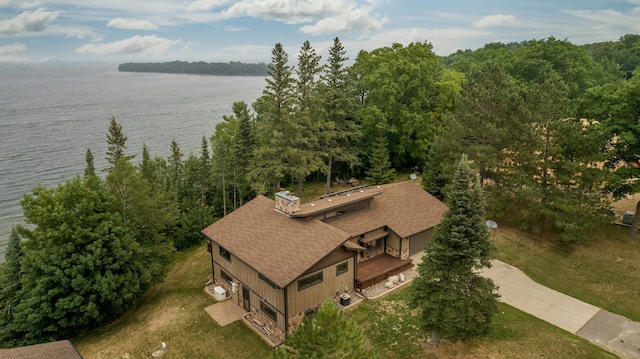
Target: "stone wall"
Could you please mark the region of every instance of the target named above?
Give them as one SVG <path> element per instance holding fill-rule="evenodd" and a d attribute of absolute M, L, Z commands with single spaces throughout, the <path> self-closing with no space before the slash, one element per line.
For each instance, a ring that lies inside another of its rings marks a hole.
<path fill-rule="evenodd" d="M 271 337 L 274 342 L 280 343 L 284 341 L 285 337 L 284 332 L 282 332 L 278 325 L 265 315 L 258 309 L 252 306 L 251 307 L 251 315 L 267 328 L 268 328 L 271 333 L 270 337 Z"/>
<path fill-rule="evenodd" d="M 386 253 L 394 257 L 399 258 L 400 258 L 400 253 L 398 249 L 391 247 L 387 246 L 386 249 Z M 408 250 L 407 253 L 408 255 Z"/>

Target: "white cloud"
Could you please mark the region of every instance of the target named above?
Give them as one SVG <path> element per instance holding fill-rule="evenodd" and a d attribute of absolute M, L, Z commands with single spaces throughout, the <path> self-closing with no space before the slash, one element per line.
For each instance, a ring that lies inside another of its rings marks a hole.
<path fill-rule="evenodd" d="M 0 21 L 0 35 L 17 36 L 24 35 L 28 33 L 38 32 L 42 32 L 46 30 L 48 23 L 56 19 L 61 12 L 62 11 L 49 11 L 40 8 L 34 11 L 26 11 L 9 20 Z"/>
<path fill-rule="evenodd" d="M 290 24 L 309 22 L 325 16 L 338 14 L 345 9 L 347 3 L 351 3 L 353 1 L 335 1 L 297 0 L 242 0 L 235 3 L 221 13 L 226 17 L 235 17 L 248 16 L 258 18 L 281 21 Z"/>
<path fill-rule="evenodd" d="M 379 18 L 370 14 L 371 8 L 362 6 L 364 7 L 353 8 L 348 11 L 332 17 L 328 17 L 321 19 L 314 24 L 301 27 L 300 30 L 305 33 L 316 35 L 328 33 L 334 33 L 337 31 L 348 31 L 352 30 L 357 31 L 363 31 L 378 30 L 382 28 L 383 24 L 388 23 L 387 17 Z"/>
<path fill-rule="evenodd" d="M 138 30 L 156 30 L 158 27 L 151 22 L 152 21 L 130 18 L 117 18 L 109 21 L 107 25 L 108 27 L 112 27 L 121 29 Z"/>
<path fill-rule="evenodd" d="M 10 45 L 0 46 L 0 62 L 25 62 L 30 61 L 30 58 L 24 54 L 27 48 L 25 45 L 16 43 Z"/>
<path fill-rule="evenodd" d="M 516 18 L 512 15 L 497 14 L 493 15 L 486 16 L 479 20 L 474 22 L 473 25 L 476 28 L 487 28 L 491 27 L 507 25 L 511 25 L 516 23 Z"/>
<path fill-rule="evenodd" d="M 195 0 L 187 7 L 187 11 L 191 12 L 192 11 L 209 11 L 217 8 L 223 5 L 229 1 L 223 0 Z"/>
<path fill-rule="evenodd" d="M 637 7 L 628 13 L 624 13 L 614 10 L 564 10 L 564 13 L 579 18 L 586 20 L 616 27 L 628 27 L 635 31 L 640 31 L 640 23 L 638 20 L 638 13 L 640 12 L 640 8 Z"/>
<path fill-rule="evenodd" d="M 373 7 L 364 5 L 354 0 L 240 0 L 221 10 L 218 14 L 223 18 L 248 17 L 277 21 L 289 24 L 296 24 L 309 23 L 299 29 L 303 32 L 314 35 L 341 31 L 367 31 L 380 29 L 388 21 L 387 17 L 372 13 Z M 220 8 L 227 2 L 223 0 L 197 0 L 188 7 L 192 11 L 197 9 L 208 10 Z"/>
<path fill-rule="evenodd" d="M 171 40 L 153 35 L 147 36 L 137 36 L 126 39 L 108 43 L 94 44 L 86 44 L 76 49 L 75 52 L 81 54 L 106 55 L 127 55 L 148 56 L 159 57 L 166 53 L 172 46 L 180 44 L 182 40 Z"/>

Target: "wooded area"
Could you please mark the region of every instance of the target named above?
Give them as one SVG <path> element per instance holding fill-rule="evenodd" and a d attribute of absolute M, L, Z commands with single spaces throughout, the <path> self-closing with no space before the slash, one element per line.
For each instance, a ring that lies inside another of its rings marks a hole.
<path fill-rule="evenodd" d="M 506 44 L 492 43 L 474 51 L 464 50 L 443 58 L 434 54 L 430 43 L 395 44 L 370 51 L 360 51 L 350 67 L 343 44 L 336 38 L 324 63 L 308 41 L 302 45 L 294 66 L 280 43 L 273 48 L 263 95 L 253 104 L 236 102 L 210 138 L 202 138 L 200 153 L 185 156 L 174 139 L 167 158 L 155 157 L 144 147 L 136 165 L 127 150 L 125 130 L 113 118 L 107 130 L 109 168 L 102 171 L 93 166 L 93 154 L 88 149 L 86 173 L 53 189 L 37 187 L 21 201 L 27 226 L 17 226 L 8 245 L 6 264 L 0 267 L 1 283 L 19 283 L 0 290 L 0 345 L 6 346 L 40 342 L 72 336 L 108 323 L 132 306 L 150 283 L 161 280 L 174 252 L 201 242 L 200 230 L 259 194 L 270 195 L 285 186 L 302 196 L 307 181 L 321 182 L 329 192 L 336 178 L 359 178 L 371 185 L 392 181 L 395 172 L 421 174 L 424 188 L 443 198 L 451 191 L 454 167 L 463 152 L 468 155 L 472 171 L 480 176 L 490 218 L 505 220 L 535 233 L 551 233 L 568 242 L 585 241 L 591 228 L 611 219 L 608 214 L 611 198 L 637 192 L 640 154 L 640 35 L 625 35 L 618 41 L 580 46 L 553 38 Z"/>
<path fill-rule="evenodd" d="M 118 70 L 124 72 L 142 72 L 165 73 L 193 74 L 206 75 L 231 76 L 267 76 L 267 65 L 263 63 L 245 63 L 232 61 L 228 63 L 187 62 L 181 61 L 171 61 L 173 62 L 155 63 L 123 63 L 118 66 Z"/>

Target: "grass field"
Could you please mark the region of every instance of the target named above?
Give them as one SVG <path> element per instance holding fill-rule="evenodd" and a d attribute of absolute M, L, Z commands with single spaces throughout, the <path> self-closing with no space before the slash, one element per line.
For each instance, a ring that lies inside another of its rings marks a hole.
<path fill-rule="evenodd" d="M 552 239 L 527 234 L 508 228 L 499 228 L 495 236 L 496 246 L 498 247 L 497 258 L 521 269 L 537 282 L 594 305 L 624 316 L 636 321 L 640 321 L 640 307 L 638 303 L 640 296 L 640 238 L 633 238 L 628 235 L 628 228 L 610 224 L 603 227 L 594 232 L 588 242 L 581 244 L 564 244 Z"/>
<path fill-rule="evenodd" d="M 268 356 L 269 348 L 265 343 L 240 321 L 221 328 L 203 309 L 215 302 L 203 289 L 211 273 L 210 258 L 205 246 L 200 246 L 179 254 L 171 268 L 165 281 L 150 288 L 144 295 L 138 305 L 119 320 L 105 328 L 97 330 L 89 335 L 71 340 L 85 359 L 100 358 L 150 358 L 152 353 L 160 348 L 163 341 L 167 344 L 167 350 L 162 358 L 241 358 L 245 359 L 262 358 Z"/>

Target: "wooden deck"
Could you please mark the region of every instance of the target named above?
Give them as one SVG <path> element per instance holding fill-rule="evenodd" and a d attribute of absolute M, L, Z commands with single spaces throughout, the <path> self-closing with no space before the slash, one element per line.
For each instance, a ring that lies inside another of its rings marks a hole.
<path fill-rule="evenodd" d="M 400 273 L 408 269 L 413 267 L 412 260 L 401 260 L 385 253 L 359 263 L 358 262 L 356 280 L 356 288 L 360 289 L 364 289 L 384 280 L 392 276 Z"/>

